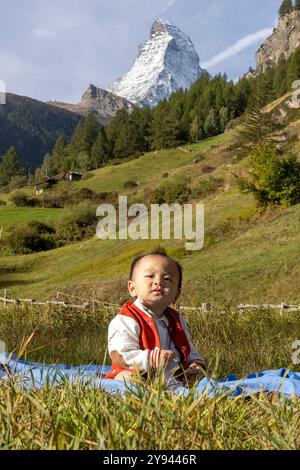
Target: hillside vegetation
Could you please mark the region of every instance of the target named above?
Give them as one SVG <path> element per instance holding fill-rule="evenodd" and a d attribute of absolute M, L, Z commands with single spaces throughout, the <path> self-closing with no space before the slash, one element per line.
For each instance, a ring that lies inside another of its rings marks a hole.
<path fill-rule="evenodd" d="M 244 173 L 249 167 L 248 158 L 238 159 L 235 152 L 236 130 L 232 130 L 224 134 L 198 143 L 172 149 L 152 152 L 130 161 L 96 170 L 91 178 L 74 184 L 78 187 L 87 187 L 96 191 L 116 191 L 123 195 L 128 195 L 129 203 L 144 202 L 149 205 L 156 190 L 167 181 L 175 184 L 182 182 L 190 189 L 188 202 L 205 202 L 205 245 L 202 250 L 193 252 L 184 250 L 184 241 L 161 241 L 163 246 L 182 263 L 184 270 L 184 284 L 181 304 L 197 304 L 208 301 L 235 304 L 240 301 L 287 302 L 300 302 L 299 286 L 300 204 L 289 207 L 272 207 L 263 212 L 258 211 L 253 198 L 238 191 L 232 173 Z M 46 252 L 0 258 L 0 288 L 7 288 L 10 296 L 48 298 L 60 290 L 72 291 L 84 297 L 95 296 L 101 299 L 119 301 L 126 299 L 126 281 L 130 263 L 135 255 L 153 248 L 158 241 L 144 240 L 111 240 L 101 241 L 95 237 L 91 239 Z M 299 151 L 298 139 L 300 128 L 300 123 L 294 115 L 293 120 L 284 130 L 288 138 L 284 145 L 295 151 Z M 125 184 L 132 179 L 138 186 L 131 187 Z M 12 209 L 8 206 L 1 208 L 2 214 Z M 16 221 L 25 215 L 16 215 Z"/>
<path fill-rule="evenodd" d="M 70 138 L 78 122 L 82 119 L 80 115 L 56 108 L 45 103 L 30 98 L 7 93 L 6 96 L 6 104 L 0 107 L 0 155 L 4 155 L 7 150 L 13 145 L 21 156 L 23 162 L 32 170 L 38 166 L 46 153 L 51 150 L 58 136 L 63 135 L 66 139 Z"/>

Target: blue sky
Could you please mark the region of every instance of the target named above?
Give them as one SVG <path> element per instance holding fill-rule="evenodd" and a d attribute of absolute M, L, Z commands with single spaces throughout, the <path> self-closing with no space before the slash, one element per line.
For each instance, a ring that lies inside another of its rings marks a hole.
<path fill-rule="evenodd" d="M 282 0 L 168 0 L 0 0 L 0 15 L 1 19 L 0 36 L 0 81 L 5 82 L 6 91 L 42 100 L 53 100 L 77 103 L 90 83 L 105 88 L 130 69 L 137 52 L 138 45 L 148 39 L 151 26 L 157 17 L 164 17 L 179 26 L 192 40 L 200 58 L 200 64 L 205 66 L 212 75 L 219 72 L 228 74 L 229 78 L 236 79 L 248 70 L 249 66 L 255 66 L 255 52 L 279 21 L 277 12 Z"/>

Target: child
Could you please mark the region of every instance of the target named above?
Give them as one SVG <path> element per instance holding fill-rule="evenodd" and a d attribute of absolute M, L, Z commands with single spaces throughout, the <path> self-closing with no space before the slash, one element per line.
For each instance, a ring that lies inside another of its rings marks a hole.
<path fill-rule="evenodd" d="M 112 370 L 105 377 L 117 380 L 133 380 L 137 371 L 143 374 L 149 371 L 155 371 L 160 366 L 164 368 L 165 379 L 168 384 L 176 382 L 176 377 L 185 377 L 189 385 L 202 375 L 205 368 L 205 363 L 191 342 L 186 323 L 181 314 L 170 308 L 169 305 L 176 301 L 180 294 L 182 279 L 182 269 L 179 263 L 167 256 L 166 252 L 159 250 L 143 256 L 136 257 L 132 262 L 128 287 L 131 297 L 136 297 L 135 301 L 125 303 L 117 315 L 110 323 L 108 333 L 108 349 L 112 362 Z"/>

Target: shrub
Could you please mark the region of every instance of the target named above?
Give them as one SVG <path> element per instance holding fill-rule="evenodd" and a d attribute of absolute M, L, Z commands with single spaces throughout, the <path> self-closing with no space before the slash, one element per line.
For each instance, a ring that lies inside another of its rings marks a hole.
<path fill-rule="evenodd" d="M 32 221 L 25 226 L 13 228 L 8 235 L 5 240 L 5 245 L 12 254 L 26 254 L 40 251 L 44 251 L 55 248 L 56 245 L 54 237 L 51 236 L 54 232 L 53 228 L 39 222 Z"/>
<path fill-rule="evenodd" d="M 129 180 L 125 182 L 124 181 L 123 188 L 127 189 L 131 189 L 137 187 L 138 185 L 135 181 L 131 180 Z"/>
<path fill-rule="evenodd" d="M 47 191 L 43 193 L 42 194 L 39 198 L 39 204 L 41 207 L 48 208 L 64 208 L 68 201 L 70 201 L 70 194 L 67 190 L 63 190 L 61 191 Z"/>
<path fill-rule="evenodd" d="M 7 204 L 5 201 L 1 200 L 0 201 L 0 206 L 6 206 Z"/>
<path fill-rule="evenodd" d="M 8 187 L 10 191 L 16 189 L 22 188 L 26 186 L 28 181 L 28 179 L 26 176 L 18 175 L 13 177 L 12 177 L 8 185 Z"/>
<path fill-rule="evenodd" d="M 219 178 L 209 177 L 208 178 L 199 180 L 197 184 L 192 190 L 192 196 L 196 198 L 201 197 L 205 197 L 214 192 L 223 185 L 223 179 Z"/>
<path fill-rule="evenodd" d="M 42 207 L 49 208 L 59 208 L 70 207 L 78 204 L 84 201 L 90 201 L 99 202 L 109 200 L 109 201 L 117 199 L 118 194 L 115 192 L 101 192 L 97 193 L 88 188 L 85 187 L 78 190 L 74 188 L 65 189 L 46 192 L 41 195 L 38 199 L 38 205 Z"/>
<path fill-rule="evenodd" d="M 211 173 L 217 169 L 213 166 L 208 165 L 204 165 L 202 168 L 202 173 L 207 174 Z"/>
<path fill-rule="evenodd" d="M 239 177 L 235 175 L 239 189 L 243 192 L 251 193 L 255 198 L 258 206 L 266 206 L 270 204 L 274 204 L 288 206 L 296 204 L 300 202 L 300 163 L 295 155 L 291 154 L 280 160 L 278 151 L 271 143 L 265 143 L 257 146 L 250 155 L 250 162 L 252 166 L 251 174 L 246 178 Z"/>
<path fill-rule="evenodd" d="M 200 153 L 200 154 L 195 155 L 195 157 L 192 163 L 196 164 L 197 163 L 201 163 L 204 159 L 205 161 L 205 157 L 204 155 Z"/>
<path fill-rule="evenodd" d="M 40 234 L 54 234 L 55 232 L 55 228 L 42 222 L 33 220 L 34 221 L 30 221 L 27 225 L 27 227 L 34 229 Z"/>
<path fill-rule="evenodd" d="M 83 201 L 77 206 L 73 206 L 64 212 L 56 224 L 56 232 L 59 242 L 60 243 L 64 244 L 69 241 L 78 241 L 89 238 L 95 235 L 97 218 L 96 217 L 96 209 L 94 205 L 87 201 Z"/>
<path fill-rule="evenodd" d="M 30 196 L 23 192 L 17 191 L 19 192 L 15 192 L 10 198 L 10 199 L 16 206 L 21 207 L 27 207 L 29 206 L 32 207 L 40 205 L 38 199 L 30 197 Z"/>

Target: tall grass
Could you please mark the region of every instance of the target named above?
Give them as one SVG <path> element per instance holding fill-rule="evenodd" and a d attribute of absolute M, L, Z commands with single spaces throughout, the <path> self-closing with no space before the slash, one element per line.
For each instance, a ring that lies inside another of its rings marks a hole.
<path fill-rule="evenodd" d="M 174 398 L 157 384 L 123 397 L 113 397 L 98 389 L 79 385 L 66 383 L 59 388 L 44 387 L 42 390 L 26 392 L 10 384 L 2 384 L 0 388 L 0 449 L 155 449 L 159 450 L 180 449 L 298 449 L 300 444 L 299 430 L 300 408 L 298 400 L 284 401 L 262 395 L 248 400 L 244 399 L 207 398 L 201 399 L 178 397 Z"/>
<path fill-rule="evenodd" d="M 123 397 L 110 395 L 90 385 L 66 382 L 56 387 L 46 386 L 39 390 L 24 391 L 13 382 L 0 383 L 0 449 L 237 449 L 298 449 L 300 444 L 299 424 L 300 420 L 300 404 L 298 399 L 286 400 L 281 397 L 260 394 L 249 399 L 241 398 L 194 398 L 193 393 L 188 397 L 175 397 L 165 390 L 159 381 L 147 386 L 139 386 L 137 390 Z M 225 376 L 231 372 L 240 376 L 254 371 L 291 366 L 292 343 L 300 337 L 300 314 L 280 316 L 277 312 L 264 311 L 241 314 L 229 310 L 225 312 L 216 311 L 204 313 L 191 312 L 187 316 L 193 340 L 216 377 Z M 31 331 L 36 333 L 27 348 L 26 358 L 34 360 L 46 359 L 50 362 L 69 362 L 73 364 L 94 361 L 101 363 L 105 355 L 107 325 L 113 314 L 101 309 L 93 311 L 69 311 L 62 309 L 43 309 L 19 307 L 0 311 L 0 338 L 17 347 Z M 46 346 L 64 337 L 64 346 Z M 75 336 L 78 348 L 70 351 L 69 346 Z M 95 338 L 87 345 L 86 340 L 93 333 Z M 293 370 L 299 370 L 299 366 L 293 366 Z M 42 350 L 35 349 L 44 346 Z"/>

